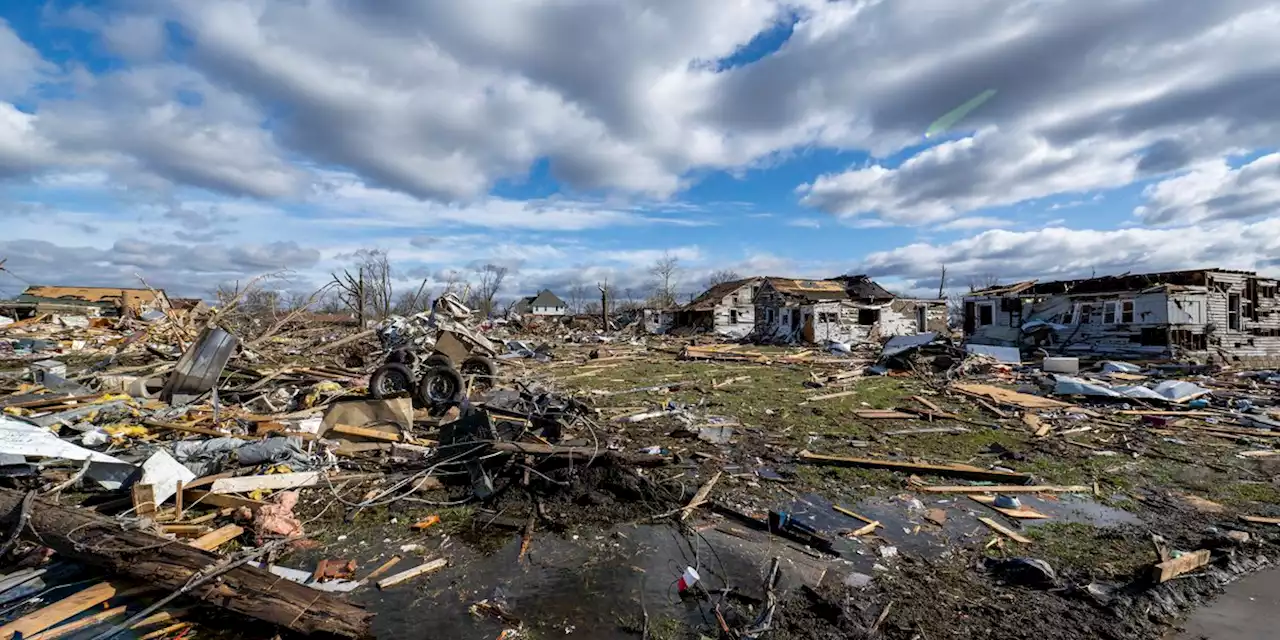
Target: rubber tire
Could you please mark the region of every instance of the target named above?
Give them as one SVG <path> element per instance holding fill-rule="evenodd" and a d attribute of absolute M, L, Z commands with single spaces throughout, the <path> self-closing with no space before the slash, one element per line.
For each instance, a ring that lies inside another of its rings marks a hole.
<path fill-rule="evenodd" d="M 469 375 L 475 375 L 472 385 L 473 388 L 486 389 L 492 388 L 495 384 L 498 371 L 497 365 L 491 359 L 481 356 L 471 356 L 462 362 L 459 372 L 465 377 Z"/>
<path fill-rule="evenodd" d="M 423 365 L 428 368 L 443 367 L 454 368 L 454 363 L 450 357 L 442 353 L 437 352 L 430 355 L 423 361 Z"/>
<path fill-rule="evenodd" d="M 405 365 L 397 363 L 388 363 L 380 367 L 370 376 L 369 387 L 370 394 L 375 398 L 382 399 L 398 397 L 399 393 L 389 394 L 383 392 L 382 387 L 385 380 L 390 376 L 400 376 L 404 382 L 403 393 L 412 394 L 415 389 L 413 372 Z"/>
<path fill-rule="evenodd" d="M 451 367 L 443 367 L 438 366 L 427 369 L 417 387 L 417 397 L 422 404 L 429 407 L 446 407 L 461 403 L 465 391 L 465 382 L 461 374 Z M 447 393 L 439 396 L 433 394 L 433 386 L 438 380 L 448 384 Z"/>

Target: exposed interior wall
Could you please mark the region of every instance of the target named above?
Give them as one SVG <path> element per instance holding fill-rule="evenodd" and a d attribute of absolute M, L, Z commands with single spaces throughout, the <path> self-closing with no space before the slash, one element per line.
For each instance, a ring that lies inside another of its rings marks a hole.
<path fill-rule="evenodd" d="M 751 333 L 755 327 L 756 307 L 753 298 L 753 289 L 759 285 L 753 282 L 749 282 L 719 301 L 712 313 L 712 328 L 715 333 L 726 337 L 741 338 Z"/>

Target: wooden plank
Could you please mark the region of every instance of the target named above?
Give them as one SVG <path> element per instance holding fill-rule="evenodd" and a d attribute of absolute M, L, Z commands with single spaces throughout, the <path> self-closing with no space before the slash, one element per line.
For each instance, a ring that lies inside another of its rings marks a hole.
<path fill-rule="evenodd" d="M 375 569 L 362 580 L 361 582 L 367 583 L 375 580 L 401 561 L 401 556 L 394 556 L 386 562 Z"/>
<path fill-rule="evenodd" d="M 1004 419 L 1008 418 L 1008 414 L 995 406 L 979 398 L 975 398 L 975 402 L 984 409 L 1000 418 Z"/>
<path fill-rule="evenodd" d="M 1153 565 L 1151 575 L 1152 581 L 1156 583 L 1162 583 L 1181 575 L 1202 567 L 1209 563 L 1211 555 L 1210 550 L 1202 549 Z"/>
<path fill-rule="evenodd" d="M 1225 414 L 1219 412 L 1190 410 L 1186 411 L 1148 410 L 1121 410 L 1114 413 L 1117 415 L 1149 416 L 1172 416 L 1195 417 L 1219 417 Z"/>
<path fill-rule="evenodd" d="M 403 439 L 399 433 L 392 433 L 375 429 L 341 424 L 336 424 L 331 427 L 329 432 L 375 440 L 390 442 L 398 442 Z"/>
<path fill-rule="evenodd" d="M 105 602 L 114 597 L 132 595 L 147 590 L 143 588 L 129 587 L 123 582 L 104 581 L 93 585 L 0 627 L 0 638 L 10 638 L 19 632 L 24 637 L 43 631 L 57 624 Z"/>
<path fill-rule="evenodd" d="M 379 590 L 385 589 L 417 577 L 435 572 L 445 567 L 448 563 L 447 559 L 440 558 L 428 562 L 414 568 L 391 576 L 376 583 Z"/>
<path fill-rule="evenodd" d="M 976 480 L 998 482 L 1017 482 L 1028 483 L 1032 479 L 1029 475 L 1010 472 L 988 470 L 961 464 L 943 464 L 911 463 L 885 460 L 831 456 L 811 453 L 807 451 L 801 451 L 798 458 L 803 462 L 814 464 L 826 464 L 867 468 L 875 468 L 914 473 L 921 473 L 957 477 Z"/>
<path fill-rule="evenodd" d="M 833 509 L 842 514 L 864 522 L 866 524 L 874 524 L 879 525 L 879 522 L 858 514 L 857 513 L 838 505 L 833 505 Z"/>
<path fill-rule="evenodd" d="M 882 526 L 878 521 L 874 521 L 852 532 L 850 535 L 856 537 L 872 533 L 878 527 Z"/>
<path fill-rule="evenodd" d="M 211 485 L 210 494 L 244 493 L 262 489 L 277 490 L 309 487 L 320 484 L 323 480 L 322 471 L 272 474 L 218 479 Z M 333 476 L 328 479 L 335 483 L 348 480 L 358 480 L 383 477 L 384 474 L 348 474 L 340 476 Z"/>
<path fill-rule="evenodd" d="M 1020 519 L 1048 519 L 1051 517 L 1028 507 L 1024 506 L 1018 509 L 1013 509 L 995 506 L 997 498 L 993 496 L 979 495 L 969 495 L 970 499 L 985 505 L 1009 517 Z"/>
<path fill-rule="evenodd" d="M 848 391 L 838 392 L 808 397 L 802 404 L 813 401 L 840 398 L 855 395 L 862 392 L 859 390 L 850 390 Z"/>
<path fill-rule="evenodd" d="M 198 434 L 213 437 L 232 437 L 247 440 L 254 440 L 258 439 L 256 436 L 240 435 L 199 427 L 173 423 L 168 423 L 150 420 L 143 421 L 144 426 Z"/>
<path fill-rule="evenodd" d="M 193 504 L 197 503 L 222 508 L 236 508 L 245 507 L 255 511 L 266 504 L 265 502 L 244 498 L 238 496 L 215 494 L 210 492 L 198 490 L 184 490 L 185 498 Z"/>
<path fill-rule="evenodd" d="M 128 607 L 122 605 L 80 619 L 73 622 L 46 630 L 28 637 L 24 640 L 56 640 L 81 630 L 111 619 L 122 616 L 126 613 Z"/>
<path fill-rule="evenodd" d="M 207 533 L 188 543 L 191 546 L 209 551 L 213 551 L 223 544 L 239 536 L 244 533 L 244 528 L 233 524 L 229 524 L 218 529 Z"/>
<path fill-rule="evenodd" d="M 923 406 L 936 413 L 946 413 L 934 403 L 918 395 L 914 395 L 910 398 Z"/>
<path fill-rule="evenodd" d="M 1017 542 L 1025 544 L 1032 544 L 1031 540 L 991 519 L 987 517 L 980 517 L 978 520 L 993 530 Z"/>
<path fill-rule="evenodd" d="M 1077 485 L 1060 486 L 1056 485 L 999 485 L 947 486 L 938 485 L 919 487 L 919 490 L 928 493 L 1059 493 L 1092 493 L 1092 487 Z"/>
<path fill-rule="evenodd" d="M 1246 522 L 1258 524 L 1275 524 L 1280 525 L 1280 518 L 1272 517 L 1255 516 L 1247 515 L 1243 515 L 1239 518 Z"/>
<path fill-rule="evenodd" d="M 139 483 L 135 483 L 131 489 L 132 503 L 135 514 L 140 517 L 151 517 L 156 513 L 157 509 L 153 485 Z"/>
<path fill-rule="evenodd" d="M 894 410 L 856 410 L 852 412 L 856 417 L 864 419 L 912 419 L 916 417 L 915 415 Z"/>
<path fill-rule="evenodd" d="M 1073 406 L 1068 403 L 1033 395 L 1021 393 L 995 386 L 982 384 L 953 384 L 952 388 L 965 393 L 985 397 L 1001 404 L 1006 404 L 1026 409 L 1049 408 L 1063 408 Z"/>

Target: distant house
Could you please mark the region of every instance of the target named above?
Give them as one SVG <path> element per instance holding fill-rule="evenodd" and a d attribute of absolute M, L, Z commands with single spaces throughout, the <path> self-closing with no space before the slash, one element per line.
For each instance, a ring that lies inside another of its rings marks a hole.
<path fill-rule="evenodd" d="M 713 332 L 728 337 L 743 338 L 754 330 L 755 320 L 755 296 L 764 278 L 755 277 L 731 281 L 715 285 L 689 303 L 674 310 L 673 329 L 688 328 Z"/>
<path fill-rule="evenodd" d="M 964 297 L 964 329 L 968 343 L 1041 348 L 1052 354 L 1129 358 L 1159 358 L 1182 357 L 1247 363 L 1270 367 L 1280 363 L 1280 281 L 1251 272 L 1216 269 L 1201 269 L 1048 282 L 1029 281 L 974 291 Z"/>
<path fill-rule="evenodd" d="M 815 344 L 830 341 L 853 343 L 924 332 L 946 330 L 946 304 L 944 300 L 900 298 L 863 275 L 851 275 L 823 280 L 804 280 L 784 278 L 765 278 L 755 298 L 755 337 L 766 342 L 801 342 Z"/>
<path fill-rule="evenodd" d="M 564 316 L 568 311 L 568 305 L 561 299 L 548 289 L 544 289 L 534 296 L 523 298 L 513 307 L 513 312 L 524 315 L 549 316 Z"/>

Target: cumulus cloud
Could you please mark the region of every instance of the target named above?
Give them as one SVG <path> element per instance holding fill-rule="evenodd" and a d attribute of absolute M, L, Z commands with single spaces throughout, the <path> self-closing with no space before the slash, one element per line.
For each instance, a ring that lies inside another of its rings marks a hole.
<path fill-rule="evenodd" d="M 1188 268 L 1222 268 L 1274 270 L 1280 263 L 1275 257 L 1280 249 L 1280 217 L 1251 223 L 1225 222 L 1198 228 L 1090 230 L 1078 230 L 1054 227 L 1031 231 L 993 230 L 946 244 L 917 243 L 895 249 L 868 254 L 857 268 L 875 276 L 887 276 L 931 282 L 935 289 L 940 266 L 946 265 L 949 280 L 960 282 L 993 274 L 1006 281 L 1028 278 L 1058 278 L 1087 277 L 1093 273 L 1150 272 Z"/>
<path fill-rule="evenodd" d="M 1152 225 L 1183 224 L 1217 220 L 1242 219 L 1280 215 L 1280 153 L 1271 153 L 1232 170 L 1225 160 L 1208 162 L 1185 173 L 1147 187 L 1143 192 L 1148 201 L 1136 209 L 1135 214 L 1142 222 Z"/>

